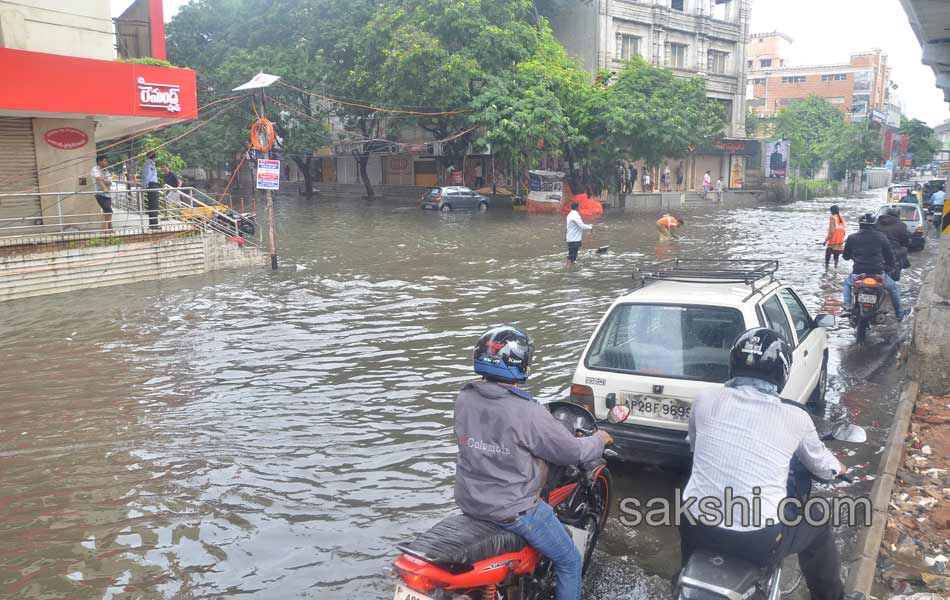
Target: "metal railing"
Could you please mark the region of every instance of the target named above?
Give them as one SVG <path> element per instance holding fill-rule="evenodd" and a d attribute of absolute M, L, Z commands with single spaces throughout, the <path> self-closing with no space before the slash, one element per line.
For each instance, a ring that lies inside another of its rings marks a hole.
<path fill-rule="evenodd" d="M 7 193 L 0 193 L 0 206 L 18 198 L 40 199 L 44 214 L 0 219 L 0 246 L 51 243 L 109 237 L 190 231 L 211 232 L 244 239 L 243 243 L 258 247 L 262 247 L 262 231 L 253 218 L 247 218 L 194 187 L 143 189 L 121 183 L 114 185 L 110 193 L 113 213 L 70 213 L 63 210 L 63 203 L 71 199 L 86 197 L 92 202 L 97 192 Z M 151 191 L 159 193 L 158 211 L 148 211 L 147 193 Z"/>

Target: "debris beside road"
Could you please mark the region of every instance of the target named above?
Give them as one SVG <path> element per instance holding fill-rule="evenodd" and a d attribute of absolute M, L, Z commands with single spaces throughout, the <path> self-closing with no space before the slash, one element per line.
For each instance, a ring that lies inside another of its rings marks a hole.
<path fill-rule="evenodd" d="M 890 600 L 941 600 L 943 594 L 950 596 L 950 396 L 937 397 L 929 396 L 918 400 L 905 442 L 903 461 L 898 473 L 888 509 L 888 520 L 882 542 L 878 565 L 878 579 L 885 584 L 894 595 Z"/>

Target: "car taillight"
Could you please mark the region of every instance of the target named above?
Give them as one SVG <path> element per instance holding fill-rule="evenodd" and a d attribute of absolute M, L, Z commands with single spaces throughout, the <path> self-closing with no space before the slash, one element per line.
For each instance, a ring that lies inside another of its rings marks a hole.
<path fill-rule="evenodd" d="M 426 576 L 399 570 L 399 573 L 404 583 L 413 590 L 428 594 L 438 586 L 438 583 L 434 580 Z"/>
<path fill-rule="evenodd" d="M 571 385 L 570 401 L 583 407 L 593 414 L 594 412 L 594 396 L 592 388 L 588 386 L 576 384 Z"/>
<path fill-rule="evenodd" d="M 876 286 L 878 285 L 878 281 L 876 279 L 870 278 L 865 278 L 862 282 L 863 284 L 871 286 Z"/>

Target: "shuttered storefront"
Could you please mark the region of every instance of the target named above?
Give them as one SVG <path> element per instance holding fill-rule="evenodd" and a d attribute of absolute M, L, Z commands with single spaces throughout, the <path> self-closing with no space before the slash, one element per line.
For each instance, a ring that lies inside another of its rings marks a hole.
<path fill-rule="evenodd" d="M 23 220 L 22 225 L 31 225 L 42 216 L 40 196 L 7 196 L 3 194 L 18 193 L 38 189 L 38 179 L 32 122 L 30 118 L 16 118 L 0 117 L 0 219 L 18 218 Z M 0 225 L 17 226 L 8 221 L 0 221 Z M 5 232 L 0 228 L 0 236 Z"/>

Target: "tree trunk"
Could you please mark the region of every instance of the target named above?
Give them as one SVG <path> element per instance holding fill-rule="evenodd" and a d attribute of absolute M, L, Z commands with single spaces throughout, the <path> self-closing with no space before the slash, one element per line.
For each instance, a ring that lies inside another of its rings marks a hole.
<path fill-rule="evenodd" d="M 304 176 L 305 195 L 309 200 L 313 195 L 313 181 L 312 183 L 313 176 L 311 171 L 312 157 L 308 157 L 304 160 L 298 157 L 294 157 L 293 159 Z"/>
<path fill-rule="evenodd" d="M 365 151 L 361 152 L 354 150 L 353 153 L 354 157 L 358 163 L 359 173 L 365 189 L 367 198 L 371 199 L 375 197 L 374 190 L 369 177 L 367 169 L 370 153 Z"/>

